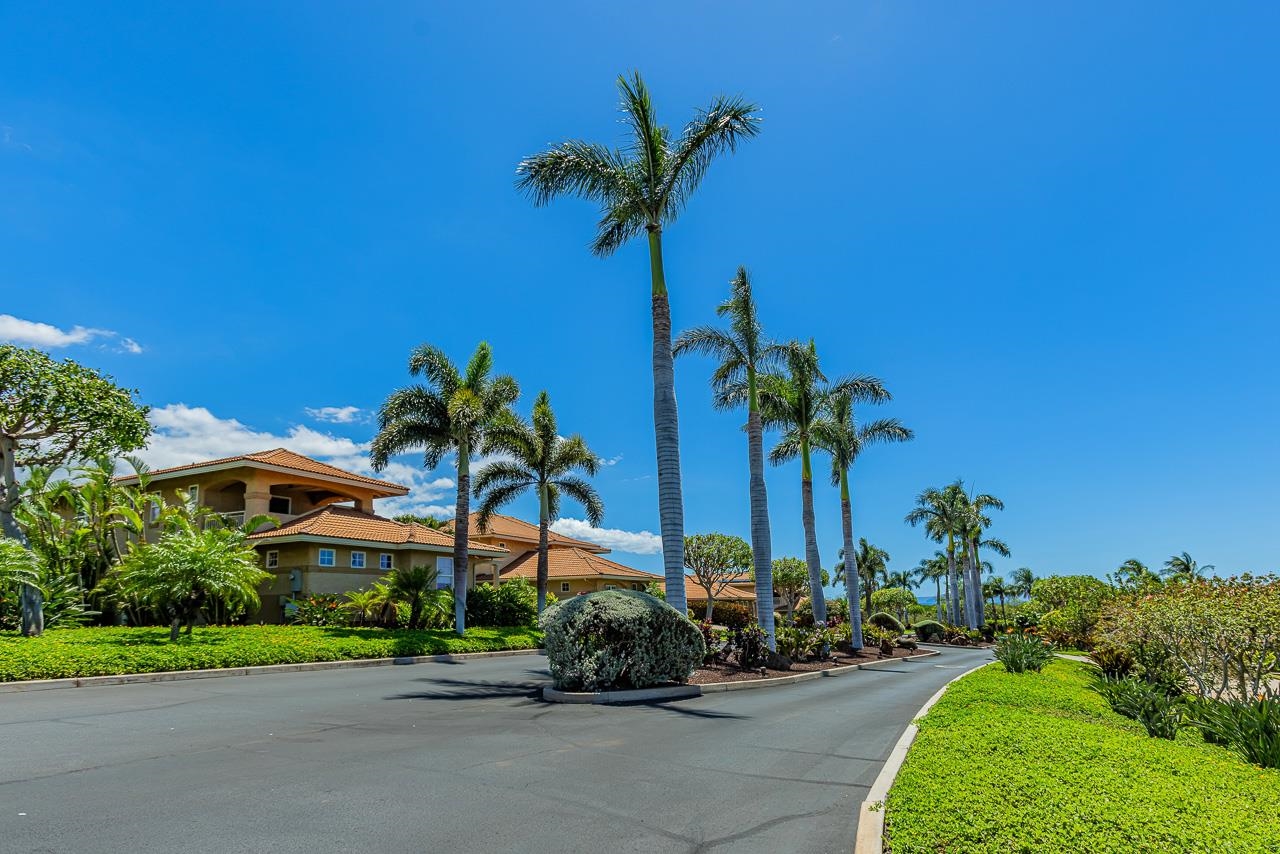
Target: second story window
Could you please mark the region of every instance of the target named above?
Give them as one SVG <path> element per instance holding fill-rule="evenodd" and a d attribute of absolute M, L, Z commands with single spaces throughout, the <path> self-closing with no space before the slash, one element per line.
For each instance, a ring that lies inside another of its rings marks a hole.
<path fill-rule="evenodd" d="M 365 568 L 365 552 L 361 551 L 352 551 L 350 557 L 350 567 L 353 568 L 361 569 Z"/>
<path fill-rule="evenodd" d="M 268 513 L 272 515 L 289 515 L 292 513 L 291 508 L 291 498 L 287 496 L 282 496 L 272 495 L 269 499 Z"/>
<path fill-rule="evenodd" d="M 334 549 L 328 548 L 321 548 L 319 551 L 319 558 L 318 562 L 320 567 L 331 567 L 335 566 L 336 560 L 336 553 Z"/>
<path fill-rule="evenodd" d="M 268 551 L 266 554 L 265 564 L 267 569 L 273 569 L 279 567 L 279 555 L 278 551 Z"/>

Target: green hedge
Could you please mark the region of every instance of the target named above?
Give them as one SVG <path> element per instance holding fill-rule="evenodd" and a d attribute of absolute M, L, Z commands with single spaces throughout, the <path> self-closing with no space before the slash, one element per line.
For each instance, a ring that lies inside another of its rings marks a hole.
<path fill-rule="evenodd" d="M 1012 676 L 993 664 L 953 684 L 920 724 L 920 732 L 888 797 L 886 817 L 891 854 L 1082 851 L 1094 854 L 1146 852 L 1227 852 L 1245 854 L 1280 851 L 1280 771 L 1258 769 L 1188 730 L 1172 742 L 1148 737 L 1140 725 L 1111 711 L 1101 696 L 1091 690 L 1085 665 L 1058 660 L 1039 672 Z M 956 775 L 963 770 L 965 782 L 958 785 Z"/>
<path fill-rule="evenodd" d="M 198 627 L 191 636 L 170 644 L 167 628 L 83 628 L 52 630 L 37 638 L 24 638 L 12 633 L 0 633 L 0 681 L 57 678 L 388 657 L 538 648 L 542 640 L 541 633 L 531 628 L 474 628 L 461 639 L 451 630 L 424 630 L 420 631 L 301 626 Z"/>

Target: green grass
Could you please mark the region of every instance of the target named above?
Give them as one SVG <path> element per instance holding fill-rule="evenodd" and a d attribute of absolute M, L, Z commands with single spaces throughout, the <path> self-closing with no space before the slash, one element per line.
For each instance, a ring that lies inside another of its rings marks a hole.
<path fill-rule="evenodd" d="M 1183 731 L 1174 742 L 1149 738 L 1137 723 L 1112 712 L 1103 699 L 1090 689 L 1086 665 L 1058 659 L 1040 674 L 1008 674 L 996 663 L 954 683 L 919 724 L 920 732 L 887 799 L 887 834 L 892 854 L 1015 852 L 1089 852 L 1095 854 L 1150 852 L 1237 854 L 1280 851 L 1280 772 L 1251 766 L 1223 748 L 1206 744 L 1196 730 Z"/>
<path fill-rule="evenodd" d="M 12 633 L 0 633 L 0 682 L 9 681 L 340 660 L 538 648 L 541 644 L 541 633 L 529 628 L 473 628 L 461 639 L 450 630 L 426 630 L 420 631 L 294 626 L 198 627 L 191 636 L 170 644 L 167 628 L 79 628 L 49 631 L 39 638 L 24 638 Z"/>

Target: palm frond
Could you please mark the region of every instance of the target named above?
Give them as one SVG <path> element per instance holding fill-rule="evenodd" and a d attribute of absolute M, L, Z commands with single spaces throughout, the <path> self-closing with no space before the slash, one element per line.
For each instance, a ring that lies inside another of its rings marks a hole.
<path fill-rule="evenodd" d="M 685 127 L 673 148 L 658 201 L 665 223 L 674 221 L 697 189 L 713 161 L 723 153 L 733 153 L 741 141 L 755 137 L 759 132 L 759 107 L 739 97 L 721 97 L 716 98 L 707 108 L 701 109 Z"/>
<path fill-rule="evenodd" d="M 569 140 L 545 152 L 524 159 L 517 167 L 517 189 L 528 197 L 535 206 L 545 206 L 561 195 L 568 194 L 607 206 L 629 195 L 626 178 L 627 165 L 621 153 L 598 144 L 575 140 Z"/>
<path fill-rule="evenodd" d="M 569 476 L 556 479 L 554 486 L 568 497 L 582 505 L 587 521 L 594 526 L 600 525 L 603 521 L 604 509 L 603 503 L 594 487 L 582 478 Z M 555 515 L 559 516 L 557 506 Z"/>

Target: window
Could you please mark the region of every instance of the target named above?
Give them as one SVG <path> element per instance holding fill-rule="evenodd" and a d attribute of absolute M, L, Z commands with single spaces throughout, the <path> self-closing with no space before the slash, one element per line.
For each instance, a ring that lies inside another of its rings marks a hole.
<path fill-rule="evenodd" d="M 361 551 L 352 551 L 350 557 L 350 567 L 353 568 L 361 569 L 365 568 L 365 552 Z"/>
<path fill-rule="evenodd" d="M 291 497 L 271 495 L 269 499 L 268 513 L 273 514 L 291 514 Z"/>
<path fill-rule="evenodd" d="M 562 593 L 570 592 L 571 587 L 570 582 L 564 581 L 566 582 L 561 582 L 560 589 Z"/>
<path fill-rule="evenodd" d="M 319 551 L 319 566 L 324 567 L 331 567 L 335 566 L 335 562 L 336 554 L 334 549 L 328 548 L 321 548 Z"/>
<path fill-rule="evenodd" d="M 437 589 L 453 588 L 453 583 L 454 563 L 452 557 L 440 557 L 436 559 L 437 579 Z"/>
<path fill-rule="evenodd" d="M 504 542 L 499 542 L 497 545 L 501 548 L 506 548 L 506 543 Z"/>
<path fill-rule="evenodd" d="M 607 583 L 603 586 L 605 590 L 617 590 L 617 584 Z"/>
<path fill-rule="evenodd" d="M 393 555 L 389 553 L 381 553 L 379 556 L 379 569 L 389 570 L 393 568 Z"/>
<path fill-rule="evenodd" d="M 267 569 L 273 569 L 279 567 L 279 555 L 278 551 L 267 551 L 265 563 Z"/>
<path fill-rule="evenodd" d="M 157 523 L 160 517 L 161 509 L 161 504 L 157 501 L 151 501 L 149 505 L 148 519 L 149 523 L 153 525 Z"/>
<path fill-rule="evenodd" d="M 642 591 L 645 589 L 643 585 L 637 582 L 633 582 L 631 586 L 632 590 L 638 591 Z"/>
<path fill-rule="evenodd" d="M 190 504 L 193 506 L 198 506 L 199 502 L 199 485 L 193 485 L 188 487 L 187 491 Z"/>

